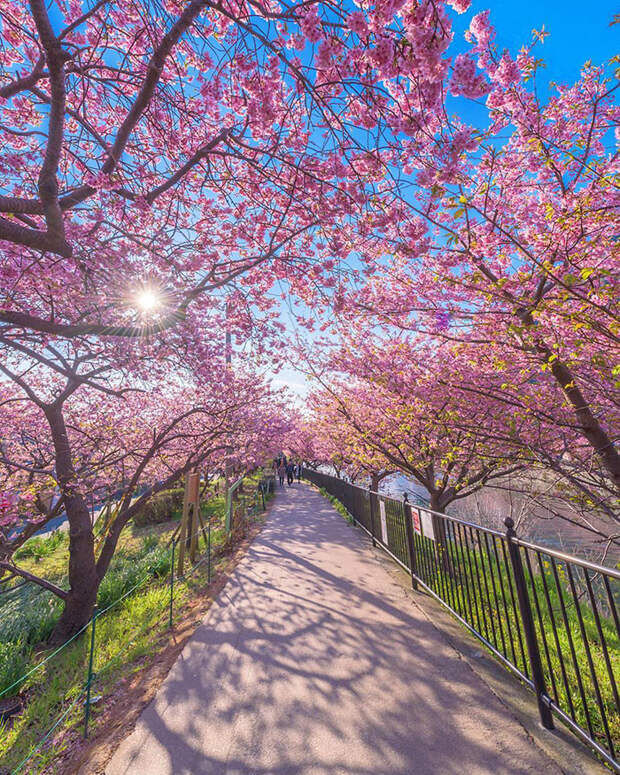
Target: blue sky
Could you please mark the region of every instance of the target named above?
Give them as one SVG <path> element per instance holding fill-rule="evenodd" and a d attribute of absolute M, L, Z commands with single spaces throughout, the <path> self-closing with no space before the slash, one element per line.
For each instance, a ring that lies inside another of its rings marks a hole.
<path fill-rule="evenodd" d="M 491 19 L 497 30 L 497 42 L 500 47 L 508 47 L 513 53 L 530 40 L 532 29 L 541 29 L 542 25 L 551 34 L 545 40 L 544 45 L 538 47 L 538 56 L 544 58 L 547 64 L 546 75 L 549 80 L 569 82 L 577 78 L 581 65 L 589 58 L 595 63 L 602 63 L 620 52 L 620 25 L 608 26 L 614 15 L 620 11 L 618 0 L 591 0 L 587 2 L 572 0 L 543 0 L 520 2 L 513 0 L 501 0 L 494 2 L 487 0 L 474 0 L 470 11 L 456 20 L 455 29 L 461 31 L 467 28 L 471 14 L 487 9 L 491 9 Z"/>
<path fill-rule="evenodd" d="M 614 15 L 620 11 L 618 0 L 591 0 L 588 4 L 574 0 L 540 0 L 533 2 L 474 0 L 469 12 L 454 19 L 455 38 L 454 45 L 456 49 L 467 46 L 462 36 L 474 14 L 487 9 L 491 9 L 491 19 L 497 31 L 496 43 L 499 49 L 507 48 L 514 54 L 525 44 L 530 43 L 533 28 L 539 30 L 544 26 L 549 35 L 542 44 L 537 44 L 536 57 L 544 59 L 547 67 L 537 75 L 540 92 L 549 81 L 568 83 L 575 81 L 584 62 L 590 59 L 596 64 L 602 64 L 620 52 L 620 25 L 608 26 Z M 303 401 L 309 386 L 304 376 L 292 368 L 287 367 L 274 377 L 274 385 L 286 385 Z M 294 322 L 287 313 L 287 303 L 282 303 L 282 318 L 294 329 Z M 283 347 L 290 334 L 283 336 Z"/>

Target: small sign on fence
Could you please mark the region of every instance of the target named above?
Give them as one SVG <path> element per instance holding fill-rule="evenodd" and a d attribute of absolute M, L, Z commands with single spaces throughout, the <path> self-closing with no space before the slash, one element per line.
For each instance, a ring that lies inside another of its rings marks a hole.
<path fill-rule="evenodd" d="M 420 515 L 418 509 L 414 507 L 411 507 L 412 520 L 414 531 L 421 535 L 421 530 Z"/>
<path fill-rule="evenodd" d="M 429 538 L 434 541 L 435 539 L 433 522 L 432 513 L 424 509 L 420 509 L 421 533 L 424 537 Z"/>
<path fill-rule="evenodd" d="M 380 511 L 380 515 L 381 531 L 382 539 L 383 543 L 387 545 L 388 543 L 387 527 L 385 507 L 385 502 L 381 500 L 379 501 Z"/>

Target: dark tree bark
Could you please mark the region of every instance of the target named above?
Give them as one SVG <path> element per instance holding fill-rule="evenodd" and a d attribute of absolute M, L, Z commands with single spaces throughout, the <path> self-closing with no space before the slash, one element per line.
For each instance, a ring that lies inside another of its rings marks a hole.
<path fill-rule="evenodd" d="M 84 498 L 77 488 L 77 477 L 73 466 L 70 446 L 61 406 L 54 404 L 45 408 L 45 413 L 50 427 L 56 458 L 56 470 L 58 485 L 63 499 L 69 525 L 69 590 L 65 599 L 62 614 L 50 638 L 50 643 L 54 645 L 64 642 L 84 626 L 92 615 L 99 585 L 95 559 L 94 539 L 89 509 Z"/>
<path fill-rule="evenodd" d="M 438 559 L 446 573 L 453 577 L 454 572 L 450 558 L 446 528 L 446 521 L 436 514 L 432 514 L 432 520 L 435 539 L 435 543 Z M 430 501 L 430 507 L 432 511 L 444 514 L 447 506 L 452 501 L 446 499 L 446 495 L 429 489 Z"/>

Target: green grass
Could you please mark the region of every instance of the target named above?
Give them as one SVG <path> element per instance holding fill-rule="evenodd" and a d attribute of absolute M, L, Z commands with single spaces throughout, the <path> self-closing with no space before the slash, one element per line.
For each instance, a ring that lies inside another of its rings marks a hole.
<path fill-rule="evenodd" d="M 10 694 L 17 693 L 23 682 L 20 680 L 28 670 L 31 650 L 19 640 L 5 643 L 0 643 L 0 686 L 8 687 L 18 682 L 15 691 Z"/>
<path fill-rule="evenodd" d="M 0 762 L 11 770 L 30 753 L 31 749 L 69 705 L 83 690 L 87 675 L 90 631 L 86 636 L 75 640 L 26 681 L 26 707 L 11 726 L 6 725 L 0 740 Z M 165 614 L 169 599 L 166 585 L 154 585 L 138 591 L 99 619 L 96 628 L 96 646 L 94 654 L 94 669 L 97 676 L 92 690 L 94 695 L 102 693 L 122 675 L 126 675 L 135 659 L 157 650 L 157 634 L 163 634 Z M 34 754 L 31 771 L 55 771 L 46 769 L 63 749 L 63 745 L 51 745 Z M 82 720 L 83 714 L 83 702 L 78 702 L 67 719 L 68 725 Z M 175 602 L 177 606 L 182 605 L 187 593 L 183 585 L 179 583 Z M 98 710 L 96 704 L 92 709 L 95 724 Z"/>
<path fill-rule="evenodd" d="M 596 699 L 596 690 L 588 655 L 589 650 L 612 740 L 616 748 L 620 747 L 620 713 L 616 706 L 612 682 L 607 669 L 604 649 L 581 572 L 574 568 L 573 576 L 579 603 L 574 602 L 566 567 L 561 563 L 556 564 L 557 580 L 550 561 L 546 559 L 541 568 L 531 556 L 531 575 L 523 553 L 522 560 L 548 694 L 564 712 L 575 717 L 576 722 L 587 732 L 589 716 L 596 741 L 604 748 L 608 747 L 602 715 Z M 488 547 L 482 534 L 479 543 L 474 533 L 465 537 L 463 532 L 454 540 L 447 540 L 445 548 L 430 539 L 415 535 L 417 574 L 431 589 L 510 661 L 527 675 L 531 674 L 511 565 L 505 559 L 499 538 L 495 547 L 490 536 Z M 601 580 L 592 581 L 599 611 L 601 628 L 615 682 L 620 677 L 620 641 L 604 595 Z M 409 559 L 402 515 L 386 511 L 389 549 L 408 567 Z M 322 488 L 321 493 L 329 498 L 341 515 L 350 521 L 351 517 L 341 503 Z M 611 580 L 617 607 L 620 600 L 620 583 Z M 580 688 L 578 674 L 582 678 L 583 694 Z"/>
<path fill-rule="evenodd" d="M 128 529 L 99 590 L 98 603 L 100 609 L 113 606 L 97 620 L 94 665 L 96 677 L 92 692 L 105 697 L 122 677 L 130 675 L 167 642 L 168 630 L 170 552 L 168 541 L 178 522 L 173 520 L 167 523 Z M 5 697 L 19 692 L 24 701 L 24 710 L 0 727 L 0 773 L 11 772 L 32 750 L 59 717 L 79 698 L 59 727 L 34 755 L 22 772 L 55 772 L 54 759 L 69 742 L 65 731 L 81 722 L 83 715 L 83 690 L 87 674 L 90 628 L 86 633 L 69 644 Z M 48 655 L 40 644 L 49 636 L 60 613 L 61 603 L 49 593 L 27 585 L 9 595 L 12 599 L 0 606 L 0 692 Z M 212 570 L 217 571 L 218 563 L 223 562 L 228 544 L 224 523 L 225 499 L 218 495 L 202 506 L 203 515 L 211 521 Z M 197 595 L 203 595 L 207 577 L 207 562 L 199 563 L 193 568 L 189 567 L 183 580 L 175 580 L 174 608 L 177 616 L 182 612 L 184 604 Z M 52 549 L 43 543 L 51 538 L 36 539 L 44 545 L 32 551 L 27 550 L 21 562 L 25 566 L 29 561 L 42 575 L 46 567 L 55 571 L 60 565 L 62 551 L 66 562 L 66 544 L 54 537 Z M 92 706 L 92 728 L 96 729 L 102 703 Z M 118 603 L 114 603 L 142 580 L 142 584 Z M 253 486 L 256 476 L 248 479 L 248 487 Z M 200 538 L 199 549 L 204 554 L 203 542 Z"/>
<path fill-rule="evenodd" d="M 59 615 L 61 603 L 55 596 L 42 589 L 29 584 L 7 594 L 8 600 L 3 597 L 3 603 L 0 609 L 0 643 L 16 643 L 21 642 L 26 647 L 42 642 L 49 637 Z M 4 688 L 0 683 L 0 694 Z"/>
<path fill-rule="evenodd" d="M 611 737 L 616 747 L 620 741 L 620 714 L 616 708 L 612 683 L 607 670 L 603 645 L 581 575 L 572 574 L 580 603 L 574 602 L 566 567 L 557 563 L 557 580 L 550 562 L 545 561 L 541 570 L 536 563 L 530 575 L 523 555 L 526 581 L 539 647 L 547 692 L 568 715 L 573 714 L 578 724 L 588 731 L 588 715 L 597 743 L 608 748 L 602 715 L 596 699 L 596 690 L 588 655 L 589 650 Z M 531 674 L 524 633 L 520 619 L 512 569 L 506 563 L 501 550 L 496 557 L 491 544 L 491 552 L 464 546 L 449 541 L 447 552 L 451 571 L 442 568 L 438 547 L 431 540 L 416 538 L 419 557 L 436 558 L 431 568 L 418 568 L 426 583 L 480 633 L 525 674 Z M 620 676 L 620 643 L 613 621 L 605 616 L 599 589 L 599 612 L 601 628 L 614 677 Z M 582 681 L 583 695 L 579 685 L 579 674 Z"/>
<path fill-rule="evenodd" d="M 45 557 L 49 557 L 57 551 L 59 547 L 68 546 L 68 535 L 66 531 L 58 530 L 52 532 L 49 536 L 32 537 L 15 553 L 14 557 L 18 561 L 28 558 L 33 558 L 38 561 Z"/>
<path fill-rule="evenodd" d="M 15 666 L 21 664 L 30 667 L 37 663 L 40 658 L 33 647 L 48 639 L 60 615 L 63 603 L 51 593 L 31 585 L 26 585 L 9 594 L 9 599 L 0 608 L 0 695 L 7 698 L 19 692 L 19 685 L 2 694 L 9 687 L 14 683 L 16 676 Z M 106 608 L 142 580 L 158 579 L 168 575 L 170 567 L 170 549 L 156 536 L 144 536 L 138 549 L 121 548 L 114 557 L 109 570 L 103 580 L 99 590 L 98 603 L 100 609 Z"/>
<path fill-rule="evenodd" d="M 329 500 L 336 510 L 349 524 L 354 525 L 355 523 L 354 519 L 345 507 L 336 497 L 331 495 L 325 488 L 321 487 L 319 490 L 320 494 Z"/>

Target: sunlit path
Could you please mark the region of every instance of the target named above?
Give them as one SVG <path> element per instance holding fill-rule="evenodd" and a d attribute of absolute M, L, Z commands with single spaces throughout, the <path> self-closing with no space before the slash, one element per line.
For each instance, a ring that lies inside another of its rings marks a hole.
<path fill-rule="evenodd" d="M 375 557 L 358 530 L 351 529 L 322 496 L 303 483 L 279 493 L 266 526 L 184 651 L 130 737 L 124 741 L 106 770 L 107 774 L 192 775 L 351 775 L 451 773 L 560 773 L 463 660 L 452 650 Z"/>

